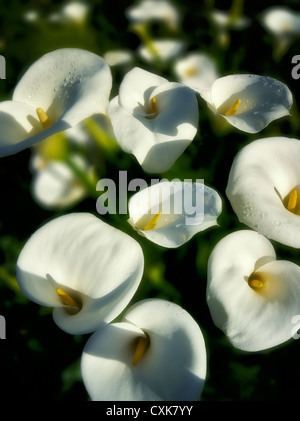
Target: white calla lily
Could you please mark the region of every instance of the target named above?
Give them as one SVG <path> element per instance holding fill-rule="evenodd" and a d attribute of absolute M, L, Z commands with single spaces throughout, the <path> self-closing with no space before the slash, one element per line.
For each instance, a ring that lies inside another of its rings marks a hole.
<path fill-rule="evenodd" d="M 237 0 L 233 0 L 230 8 L 228 11 L 215 9 L 211 12 L 209 16 L 212 23 L 216 31 L 216 35 L 215 37 L 223 48 L 228 48 L 230 43 L 230 31 L 240 31 L 245 29 L 250 26 L 252 20 L 243 14 L 243 1 Z"/>
<path fill-rule="evenodd" d="M 0 148 L 0 157 L 16 153 L 54 134 L 75 126 L 85 119 L 97 114 L 106 114 L 112 82 L 111 72 L 109 67 L 103 59 L 95 54 L 81 49 L 63 48 L 46 54 L 32 64 L 22 77 L 15 88 L 11 101 L 0 102 L 0 121 L 1 125 Z"/>
<path fill-rule="evenodd" d="M 156 60 L 159 59 L 161 63 L 166 63 L 182 54 L 184 50 L 186 45 L 184 41 L 179 39 L 159 39 L 155 40 L 152 40 L 150 49 L 147 45 L 141 44 L 137 50 L 137 54 L 145 61 L 151 63 Z"/>
<path fill-rule="evenodd" d="M 199 326 L 189 313 L 176 304 L 160 299 L 147 299 L 137 303 L 128 309 L 120 322 L 107 325 L 93 334 L 88 341 L 84 349 L 81 361 L 81 369 L 84 384 L 90 397 L 94 401 L 195 401 L 200 399 L 206 376 L 206 350 L 203 336 Z"/>
<path fill-rule="evenodd" d="M 242 131 L 250 133 L 256 133 L 262 130 L 273 121 L 282 117 L 289 115 L 289 111 L 293 103 L 292 93 L 285 84 L 275 79 L 270 77 L 251 74 L 235 74 L 216 79 L 210 88 L 199 93 L 214 113 L 223 117 L 231 125 Z"/>
<path fill-rule="evenodd" d="M 75 213 L 59 217 L 49 222 L 34 233 L 27 242 L 20 253 L 17 263 L 17 280 L 21 290 L 29 299 L 43 306 L 54 307 L 53 316 L 55 323 L 63 330 L 72 334 L 80 334 L 89 333 L 110 322 L 122 312 L 132 298 L 141 280 L 144 262 L 141 248 L 137 242 L 127 235 L 105 223 L 93 215 L 86 213 Z"/>
<path fill-rule="evenodd" d="M 285 37 L 289 38 L 295 36 L 300 35 L 300 13 L 287 7 L 283 6 L 274 6 L 267 9 L 262 13 L 261 20 L 263 26 L 271 33 L 278 38 Z"/>
<path fill-rule="evenodd" d="M 297 11 L 284 6 L 274 6 L 267 9 L 261 14 L 260 19 L 262 25 L 266 31 L 270 33 L 274 40 L 274 47 L 273 58 L 277 61 L 284 55 L 289 48 L 293 42 L 300 34 L 300 13 Z"/>
<path fill-rule="evenodd" d="M 177 60 L 174 66 L 174 71 L 176 75 L 180 82 L 188 86 L 198 92 L 200 92 L 205 89 L 209 89 L 213 83 L 219 76 L 216 65 L 212 59 L 207 55 L 203 53 L 199 52 L 191 52 L 184 57 Z"/>
<path fill-rule="evenodd" d="M 229 12 L 222 10 L 213 10 L 213 11 L 210 16 L 213 22 L 218 28 L 220 30 L 244 30 L 248 27 L 249 27 L 251 23 L 251 19 L 246 16 L 242 15 L 236 15 L 231 12 Z"/>
<path fill-rule="evenodd" d="M 90 156 L 92 147 L 93 139 L 81 124 L 69 129 L 63 133 L 59 133 L 41 141 L 32 148 L 33 153 L 30 162 L 30 169 L 33 175 L 32 186 L 32 193 L 34 198 L 42 207 L 50 209 L 66 209 L 76 204 L 94 190 L 96 184 L 95 167 L 82 151 L 87 152 Z M 103 116 L 100 115 L 92 121 L 104 124 Z"/>
<path fill-rule="evenodd" d="M 277 260 L 273 246 L 268 239 L 254 231 L 242 230 L 228 235 L 217 244 L 211 253 L 208 263 L 207 301 L 214 324 L 224 332 L 233 346 L 244 351 L 255 352 L 274 347 L 288 341 L 292 336 L 292 319 L 300 310 L 300 270 L 299 266 L 289 261 Z"/>
<path fill-rule="evenodd" d="M 174 30 L 178 29 L 180 21 L 180 17 L 179 13 L 177 9 L 170 1 L 166 0 L 140 0 L 138 3 L 131 6 L 126 9 L 125 14 L 128 20 L 133 24 L 143 24 L 151 22 L 160 22 L 164 23 Z"/>
<path fill-rule="evenodd" d="M 86 22 L 90 12 L 90 6 L 86 3 L 85 2 L 76 0 L 77 1 L 70 1 L 64 4 L 61 9 L 60 15 L 63 22 L 67 22 L 81 24 L 87 23 Z"/>
<path fill-rule="evenodd" d="M 282 137 L 272 137 L 253 141 L 241 150 L 234 159 L 230 172 L 226 192 L 227 196 L 240 222 L 243 223 L 271 239 L 291 247 L 300 248 L 300 188 L 300 170 L 299 166 L 300 154 L 300 140 Z"/>
<path fill-rule="evenodd" d="M 131 50 L 123 49 L 113 49 L 115 50 L 110 50 L 105 53 L 104 53 L 103 57 L 108 64 L 112 67 L 117 66 L 124 66 L 128 65 L 128 67 L 132 63 L 134 58 L 134 54 Z"/>
<path fill-rule="evenodd" d="M 124 151 L 134 154 L 140 164 L 146 172 L 164 172 L 170 168 L 191 142 L 197 133 L 199 116 L 196 94 L 190 88 L 175 82 L 170 82 L 162 77 L 137 67 L 126 74 L 120 85 L 119 94 L 111 101 L 109 113 L 117 142 Z"/>
<path fill-rule="evenodd" d="M 217 225 L 217 219 L 222 210 L 222 201 L 217 192 L 201 183 L 162 180 L 157 184 L 155 184 L 136 193 L 130 198 L 128 207 L 130 217 L 128 221 L 138 233 L 153 242 L 161 246 L 169 248 L 179 247 L 188 241 L 196 234 L 207 229 L 212 226 Z"/>
<path fill-rule="evenodd" d="M 47 161 L 36 153 L 32 158 L 31 163 L 31 167 L 33 171 L 32 192 L 34 198 L 38 204 L 47 209 L 65 209 L 75 205 L 87 195 L 87 190 L 84 185 L 68 165 L 62 161 Z M 93 174 L 92 168 L 87 160 L 80 156 L 75 156 L 71 158 L 79 169 L 85 173 L 86 177 Z"/>

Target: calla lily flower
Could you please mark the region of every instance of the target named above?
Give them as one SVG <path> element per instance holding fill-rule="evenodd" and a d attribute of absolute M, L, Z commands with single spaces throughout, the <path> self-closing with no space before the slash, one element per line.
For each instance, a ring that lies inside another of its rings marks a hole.
<path fill-rule="evenodd" d="M 240 222 L 245 224 L 269 238 L 285 245 L 300 249 L 300 170 L 299 166 L 300 154 L 300 140 L 281 137 L 272 137 L 253 141 L 241 150 L 234 159 L 230 173 L 226 193 L 234 211 L 237 215 Z"/>
<path fill-rule="evenodd" d="M 300 35 L 300 14 L 295 11 L 283 6 L 275 6 L 265 10 L 262 15 L 262 23 L 264 27 L 276 37 Z"/>
<path fill-rule="evenodd" d="M 183 40 L 175 39 L 161 39 L 157 40 L 153 40 L 151 43 L 151 48 L 149 49 L 147 45 L 141 44 L 137 50 L 137 54 L 145 61 L 151 63 L 156 60 L 159 59 L 161 63 L 166 63 L 173 59 L 179 55 L 181 55 L 185 48 L 185 43 Z"/>
<path fill-rule="evenodd" d="M 274 52 L 275 58 L 279 59 L 288 49 L 292 43 L 300 34 L 300 13 L 287 7 L 283 6 L 275 6 L 267 9 L 261 14 L 261 23 L 265 30 L 269 32 L 273 36 L 275 43 L 274 48 Z"/>
<path fill-rule="evenodd" d="M 153 242 L 161 246 L 169 248 L 178 247 L 190 240 L 195 234 L 217 224 L 217 219 L 222 210 L 222 201 L 217 192 L 199 182 L 194 183 L 190 182 L 173 181 L 171 182 L 165 180 L 139 191 L 130 198 L 128 206 L 130 217 L 128 221 L 138 233 Z"/>
<path fill-rule="evenodd" d="M 47 53 L 30 66 L 18 83 L 13 93 L 12 100 L 0 102 L 0 122 L 1 126 L 0 145 L 0 157 L 16 153 L 50 136 L 75 126 L 87 118 L 97 114 L 106 114 L 108 105 L 112 81 L 110 68 L 102 58 L 91 52 L 79 49 L 67 48 Z"/>
<path fill-rule="evenodd" d="M 174 66 L 174 71 L 176 75 L 180 82 L 188 86 L 193 89 L 197 92 L 201 92 L 205 89 L 209 89 L 213 83 L 219 76 L 216 66 L 214 62 L 210 57 L 203 53 L 199 52 L 191 52 L 186 56 L 177 60 Z"/>
<path fill-rule="evenodd" d="M 103 56 L 105 60 L 111 67 L 116 66 L 124 66 L 128 65 L 129 66 L 132 62 L 134 58 L 134 54 L 131 50 L 123 49 L 116 49 L 114 50 L 110 50 L 106 52 Z"/>
<path fill-rule="evenodd" d="M 170 1 L 164 0 L 142 0 L 138 2 L 138 3 L 127 8 L 125 12 L 127 19 L 133 24 L 142 24 L 154 22 L 161 22 L 165 24 L 174 30 L 178 29 L 180 21 L 180 16 L 177 9 Z"/>
<path fill-rule="evenodd" d="M 96 185 L 96 178 L 95 167 L 92 162 L 88 158 L 93 152 L 92 144 L 95 140 L 91 138 L 90 134 L 85 130 L 85 126 L 78 125 L 73 128 L 69 129 L 62 133 L 57 134 L 41 141 L 32 148 L 32 156 L 30 162 L 30 169 L 33 175 L 31 190 L 34 198 L 38 204 L 47 209 L 66 209 L 73 206 L 86 197 L 88 193 L 93 193 Z M 97 123 L 106 123 L 99 116 L 93 120 Z"/>
<path fill-rule="evenodd" d="M 87 21 L 88 16 L 90 12 L 90 8 L 88 4 L 84 2 L 80 1 L 71 1 L 67 3 L 62 6 L 61 11 L 61 17 L 62 21 L 66 22 L 70 22 L 74 23 L 83 24 Z"/>
<path fill-rule="evenodd" d="M 255 352 L 274 347 L 288 341 L 292 336 L 292 319 L 295 314 L 299 314 L 300 306 L 300 270 L 299 266 L 289 261 L 277 260 L 273 246 L 268 239 L 254 231 L 242 230 L 228 235 L 217 244 L 211 253 L 208 263 L 207 301 L 214 324 L 224 332 L 233 346 L 244 351 Z"/>
<path fill-rule="evenodd" d="M 82 334 L 91 332 L 110 322 L 122 312 L 132 298 L 141 280 L 143 269 L 143 256 L 141 248 L 137 242 L 127 235 L 105 223 L 93 215 L 86 213 L 74 213 L 59 217 L 49 222 L 34 233 L 26 243 L 19 256 L 17 263 L 17 280 L 21 290 L 29 299 L 38 304 L 49 307 L 54 307 L 53 314 L 54 322 L 64 331 L 71 334 Z"/>
<path fill-rule="evenodd" d="M 285 84 L 271 77 L 248 74 L 239 74 L 222 77 L 216 80 L 212 85 L 210 89 L 200 92 L 201 97 L 206 100 L 209 107 L 213 110 L 215 114 L 222 116 L 230 124 L 240 130 L 249 133 L 256 133 L 262 130 L 273 121 L 289 114 L 289 110 L 293 103 L 292 93 Z"/>
<path fill-rule="evenodd" d="M 195 401 L 200 399 L 206 376 L 206 352 L 204 340 L 200 328 L 191 315 L 178 305 L 161 299 L 147 299 L 137 303 L 128 309 L 120 322 L 107 325 L 93 334 L 89 339 L 83 351 L 81 366 L 83 381 L 89 395 L 93 401 Z"/>
<path fill-rule="evenodd" d="M 243 14 L 243 2 L 239 0 L 233 0 L 230 10 L 227 11 L 214 9 L 210 14 L 210 18 L 214 26 L 217 33 L 215 37 L 218 41 L 221 46 L 227 48 L 230 42 L 230 31 L 240 31 L 245 29 L 251 25 L 251 21 L 248 17 Z"/>
<path fill-rule="evenodd" d="M 134 154 L 140 164 L 146 172 L 162 172 L 168 170 L 191 142 L 197 133 L 199 115 L 196 95 L 190 88 L 175 82 L 170 82 L 162 77 L 137 67 L 126 74 L 120 85 L 119 95 L 111 100 L 109 113 L 117 142 L 124 151 Z"/>
<path fill-rule="evenodd" d="M 32 194 L 37 203 L 41 206 L 47 209 L 66 209 L 75 205 L 87 195 L 87 190 L 84 185 L 68 165 L 63 161 L 54 160 L 49 162 L 37 154 L 32 157 L 30 166 L 33 172 L 32 189 Z M 85 175 L 87 177 L 93 178 L 93 169 L 87 160 L 80 156 L 75 155 L 72 159 Z"/>
<path fill-rule="evenodd" d="M 214 10 L 210 15 L 212 20 L 217 27 L 221 30 L 227 29 L 228 30 L 243 30 L 250 26 L 251 22 L 251 19 L 246 16 L 242 15 L 238 15 L 236 16 L 229 12 L 221 10 Z"/>

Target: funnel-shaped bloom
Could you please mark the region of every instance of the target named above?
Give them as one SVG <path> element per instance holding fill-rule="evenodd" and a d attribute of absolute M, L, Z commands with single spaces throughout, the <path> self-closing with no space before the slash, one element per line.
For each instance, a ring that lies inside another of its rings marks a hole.
<path fill-rule="evenodd" d="M 261 18 L 261 23 L 265 30 L 269 32 L 274 39 L 274 53 L 273 55 L 275 60 L 278 61 L 286 52 L 295 39 L 300 36 L 300 13 L 287 7 L 283 6 L 275 6 L 267 9 L 262 13 Z"/>
<path fill-rule="evenodd" d="M 204 385 L 206 374 L 206 350 L 202 333 L 196 321 L 183 309 L 178 305 L 161 299 L 147 299 L 136 304 L 129 308 L 123 317 L 121 322 L 108 325 L 94 333 L 87 342 L 83 352 L 81 364 L 83 381 L 92 400 L 97 401 L 194 401 L 199 400 Z"/>
<path fill-rule="evenodd" d="M 129 21 L 133 24 L 158 23 L 163 23 L 170 27 L 170 28 L 174 30 L 178 29 L 180 21 L 180 15 L 177 9 L 170 1 L 166 0 L 142 0 L 138 2 L 138 3 L 127 8 L 125 14 Z"/>
<path fill-rule="evenodd" d="M 30 162 L 30 169 L 33 175 L 32 186 L 32 193 L 36 201 L 43 207 L 50 209 L 65 209 L 74 205 L 94 190 L 96 183 L 95 168 L 88 158 L 92 152 L 92 138 L 80 124 L 75 127 L 54 135 L 41 141 L 32 148 L 33 153 Z"/>
<path fill-rule="evenodd" d="M 85 213 L 75 213 L 60 217 L 48 223 L 35 232 L 25 245 L 19 256 L 17 264 L 17 280 L 21 290 L 29 299 L 43 306 L 54 307 L 53 316 L 55 323 L 63 330 L 72 334 L 81 334 L 91 332 L 111 321 L 121 313 L 134 295 L 142 276 L 143 268 L 143 255 L 139 244 L 129 236 L 103 222 L 93 215 Z"/>
<path fill-rule="evenodd" d="M 178 39 L 159 39 L 151 41 L 151 49 L 147 45 L 141 44 L 137 50 L 137 54 L 144 60 L 151 63 L 159 59 L 161 63 L 166 63 L 179 56 L 183 51 L 185 47 L 185 41 Z"/>
<path fill-rule="evenodd" d="M 80 179 L 64 161 L 47 161 L 42 157 L 37 154 L 32 157 L 31 163 L 31 167 L 33 171 L 32 192 L 34 198 L 38 204 L 47 209 L 65 209 L 75 205 L 87 195 L 87 190 Z M 93 174 L 93 170 L 88 161 L 79 156 L 74 156 L 72 159 L 77 168 L 84 172 L 86 177 L 92 178 Z"/>
<path fill-rule="evenodd" d="M 129 201 L 129 213 L 130 217 L 129 222 L 140 235 L 144 236 L 153 242 L 163 247 L 172 248 L 180 246 L 191 239 L 197 233 L 217 224 L 217 219 L 222 210 L 222 201 L 217 192 L 199 182 L 194 183 L 187 181 L 171 181 L 164 180 L 138 192 L 131 197 Z"/>
<path fill-rule="evenodd" d="M 127 66 L 128 64 L 128 68 L 132 63 L 134 58 L 134 54 L 131 50 L 127 49 L 113 49 L 115 50 L 110 50 L 105 53 L 103 57 L 108 64 L 112 67 L 117 66 Z"/>
<path fill-rule="evenodd" d="M 201 92 L 201 96 L 207 101 L 209 107 L 217 114 L 226 119 L 228 123 L 242 131 L 250 133 L 256 133 L 262 130 L 271 122 L 284 116 L 288 115 L 293 102 L 292 94 L 287 86 L 274 78 L 250 74 L 238 74 L 223 77 L 218 79 L 212 84 L 211 89 Z"/>
<path fill-rule="evenodd" d="M 205 54 L 200 52 L 191 52 L 186 56 L 177 60 L 174 66 L 174 70 L 176 75 L 180 82 L 188 86 L 198 92 L 201 92 L 205 89 L 209 89 L 215 80 L 219 77 L 217 69 L 215 64 L 211 58 Z"/>
<path fill-rule="evenodd" d="M 300 310 L 300 270 L 299 266 L 289 261 L 277 260 L 274 249 L 269 240 L 254 231 L 242 230 L 228 235 L 219 242 L 213 250 L 208 262 L 207 302 L 214 322 L 227 336 L 233 346 L 242 350 L 254 352 L 274 347 L 292 338 L 292 319 Z"/>
<path fill-rule="evenodd" d="M 229 11 L 229 12 L 222 10 L 213 10 L 213 11 L 210 16 L 213 22 L 217 27 L 220 30 L 243 30 L 250 26 L 251 22 L 251 19 L 246 16 L 242 15 L 236 15 Z"/>
<path fill-rule="evenodd" d="M 84 2 L 76 0 L 75 1 L 71 1 L 63 5 L 61 9 L 60 15 L 63 22 L 69 22 L 73 23 L 82 24 L 86 23 L 90 10 L 90 8 L 88 4 Z"/>
<path fill-rule="evenodd" d="M 300 144 L 300 140 L 281 137 L 275 137 L 256 140 L 245 147 L 237 154 L 231 168 L 226 193 L 236 214 L 241 222 L 271 239 L 291 247 L 300 248 Z"/>
<path fill-rule="evenodd" d="M 120 85 L 119 94 L 111 102 L 109 112 L 117 141 L 123 150 L 134 155 L 145 171 L 150 172 L 162 172 L 168 170 L 191 142 L 197 133 L 199 115 L 196 94 L 189 88 L 178 83 L 168 81 L 164 78 L 137 67 L 127 73 Z"/>
<path fill-rule="evenodd" d="M 281 6 L 275 6 L 265 10 L 262 15 L 261 20 L 263 27 L 268 31 L 279 40 L 279 39 L 284 38 L 292 38 L 300 35 L 300 13 L 287 7 Z"/>
<path fill-rule="evenodd" d="M 57 50 L 44 55 L 29 67 L 18 83 L 13 93 L 12 101 L 0 102 L 0 123 L 1 127 L 0 144 L 0 157 L 16 153 L 54 134 L 74 126 L 92 115 L 106 113 L 108 104 L 112 81 L 110 68 L 102 58 L 93 53 L 79 49 L 67 48 Z"/>

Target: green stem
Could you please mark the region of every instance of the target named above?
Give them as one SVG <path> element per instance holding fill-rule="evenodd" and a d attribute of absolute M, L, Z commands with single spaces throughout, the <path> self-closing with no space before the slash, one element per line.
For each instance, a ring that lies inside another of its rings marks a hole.
<path fill-rule="evenodd" d="M 17 298 L 19 302 L 27 302 L 27 299 L 23 294 L 20 289 L 15 276 L 11 275 L 3 266 L 0 266 L 0 280 L 2 280 L 6 285 L 9 288 L 15 293 Z"/>
<path fill-rule="evenodd" d="M 107 151 L 113 153 L 118 149 L 118 145 L 114 137 L 108 133 L 105 129 L 92 118 L 90 118 L 86 120 L 84 127 L 87 131 L 93 138 L 98 144 L 99 146 L 103 148 Z"/>
<path fill-rule="evenodd" d="M 146 25 L 140 24 L 141 25 L 137 24 L 132 27 L 132 28 L 136 34 L 140 37 L 141 41 L 148 50 L 152 56 L 155 62 L 160 63 L 161 59 L 160 58 L 159 52 L 154 43 L 150 35 L 149 34 L 148 28 Z"/>
<path fill-rule="evenodd" d="M 83 185 L 86 189 L 88 193 L 92 198 L 96 198 L 97 200 L 98 196 L 96 190 L 96 185 L 97 183 L 95 179 L 93 180 L 89 174 L 79 166 L 69 157 L 65 160 L 65 164 L 66 163 L 73 173 Z"/>
<path fill-rule="evenodd" d="M 231 8 L 229 13 L 230 15 L 230 24 L 234 24 L 238 19 L 238 18 L 242 16 L 243 10 L 244 0 L 233 0 Z"/>

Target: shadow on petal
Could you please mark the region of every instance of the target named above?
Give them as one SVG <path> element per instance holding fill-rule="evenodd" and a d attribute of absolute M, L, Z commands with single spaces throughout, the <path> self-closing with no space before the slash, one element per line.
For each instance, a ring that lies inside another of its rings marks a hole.
<path fill-rule="evenodd" d="M 146 155 L 142 163 L 143 169 L 147 172 L 160 173 L 168 170 L 185 150 L 191 142 L 193 140 L 181 139 L 176 139 L 168 141 L 162 143 L 158 143 L 152 146 Z"/>
<path fill-rule="evenodd" d="M 38 132 L 39 126 L 38 121 L 33 118 L 32 116 L 28 115 L 27 120 L 33 128 L 29 131 L 14 117 L 10 114 L 2 111 L 0 113 L 0 122 L 1 130 L 0 143 L 0 147 L 4 152 L 7 147 L 7 151 L 11 148 L 17 147 L 19 143 L 25 140 Z"/>
<path fill-rule="evenodd" d="M 124 384 L 121 389 L 126 388 L 127 381 L 133 385 L 133 393 L 132 400 L 137 400 L 136 396 L 143 397 L 148 396 L 150 391 L 151 396 L 156 396 L 162 400 L 170 401 L 199 400 L 205 382 L 206 364 L 206 355 L 203 355 L 203 363 L 200 362 L 201 370 L 203 374 L 203 378 L 199 375 L 191 371 L 190 366 L 197 365 L 195 371 L 199 371 L 199 358 L 193 352 L 190 346 L 190 338 L 181 330 L 174 332 L 172 336 L 166 337 L 157 334 L 153 332 L 146 331 L 150 339 L 150 343 L 144 355 L 136 366 L 132 366 L 132 360 L 134 353 L 134 336 L 138 337 L 138 333 L 130 333 L 116 325 L 109 325 L 108 327 L 111 331 L 109 336 L 105 341 L 101 341 L 101 346 L 93 346 L 86 348 L 85 353 L 101 359 L 106 371 L 108 368 L 106 360 L 113 360 L 120 364 L 120 381 L 124 380 Z M 122 365 L 126 365 L 130 372 L 126 377 L 122 377 L 123 375 Z M 112 392 L 112 400 L 117 399 L 122 400 L 122 396 L 114 397 Z M 101 371 L 94 374 L 101 377 Z M 110 385 L 107 382 L 105 387 L 109 389 Z M 201 350 L 201 342 L 198 349 Z"/>
<path fill-rule="evenodd" d="M 170 83 L 171 86 L 167 89 L 163 91 L 161 90 L 165 85 L 157 88 L 158 93 L 152 92 L 156 99 L 157 109 L 157 115 L 150 119 L 146 116 L 136 115 L 139 121 L 147 127 L 151 131 L 158 134 L 163 134 L 169 136 L 175 136 L 179 135 L 180 126 L 186 127 L 182 131 L 182 136 L 184 136 L 187 130 L 187 137 L 190 138 L 190 128 L 186 129 L 191 126 L 196 130 L 192 137 L 195 135 L 198 125 L 198 108 L 196 96 L 191 89 L 180 85 L 175 87 Z M 145 98 L 149 96 L 148 89 Z"/>

